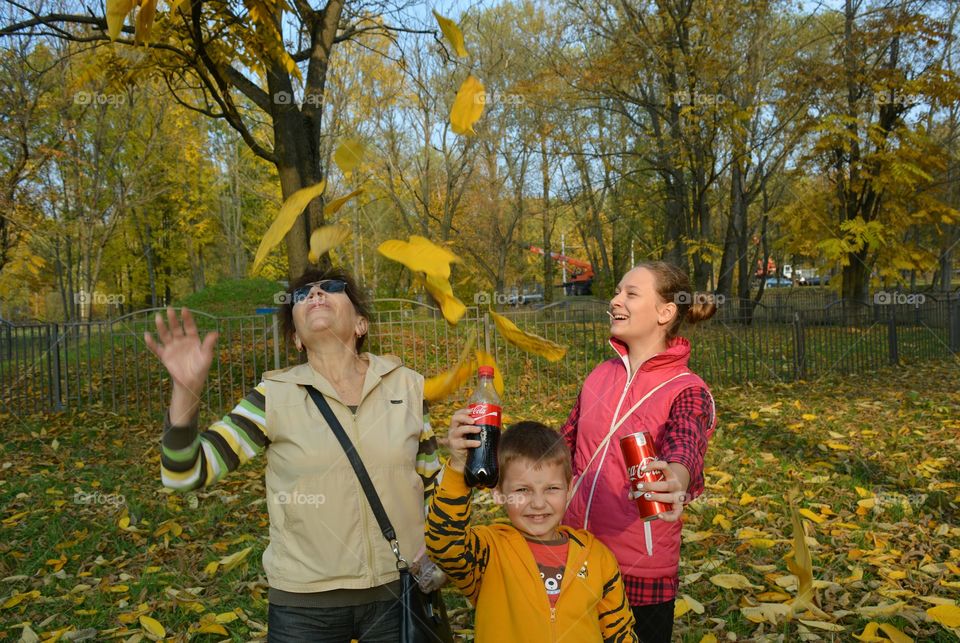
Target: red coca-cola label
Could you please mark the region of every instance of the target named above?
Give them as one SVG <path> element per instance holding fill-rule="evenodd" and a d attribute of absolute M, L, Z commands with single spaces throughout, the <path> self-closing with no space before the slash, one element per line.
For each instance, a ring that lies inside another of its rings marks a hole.
<path fill-rule="evenodd" d="M 657 460 L 657 457 L 649 456 L 643 458 L 639 464 L 628 466 L 627 473 L 632 483 L 647 481 L 656 481 L 664 479 L 663 472 L 656 469 L 644 472 L 643 469 L 646 465 Z"/>
<path fill-rule="evenodd" d="M 501 407 L 486 403 L 479 403 L 469 405 L 470 416 L 476 420 L 475 424 L 489 425 L 501 427 Z"/>

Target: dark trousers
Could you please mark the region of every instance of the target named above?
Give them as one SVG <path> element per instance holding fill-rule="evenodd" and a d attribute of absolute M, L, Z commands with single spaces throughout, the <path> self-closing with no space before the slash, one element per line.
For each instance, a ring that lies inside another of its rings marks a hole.
<path fill-rule="evenodd" d="M 633 606 L 632 610 L 635 618 L 635 632 L 642 643 L 670 643 L 672 635 L 674 612 L 674 599 L 660 604 L 641 606 Z"/>
<path fill-rule="evenodd" d="M 400 637 L 400 604 L 397 599 L 354 606 L 326 608 L 310 608 L 292 607 L 270 604 L 268 611 L 268 643 L 350 643 L 354 638 L 363 643 L 396 643 Z"/>

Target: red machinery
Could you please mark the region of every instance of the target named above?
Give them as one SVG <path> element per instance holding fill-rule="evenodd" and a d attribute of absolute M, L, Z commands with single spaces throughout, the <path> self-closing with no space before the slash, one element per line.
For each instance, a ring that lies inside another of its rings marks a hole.
<path fill-rule="evenodd" d="M 557 252 L 550 252 L 551 258 L 565 266 L 569 272 L 567 281 L 562 284 L 567 295 L 592 295 L 591 287 L 594 276 L 594 271 L 591 263 L 573 258 Z M 536 254 L 545 255 L 544 249 L 530 245 L 529 250 Z"/>

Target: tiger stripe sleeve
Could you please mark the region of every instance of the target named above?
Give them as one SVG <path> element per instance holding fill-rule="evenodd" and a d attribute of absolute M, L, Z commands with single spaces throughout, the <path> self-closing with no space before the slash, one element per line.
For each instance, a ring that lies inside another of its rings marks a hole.
<path fill-rule="evenodd" d="M 423 423 L 419 439 L 419 444 L 416 462 L 416 470 L 423 484 L 424 494 L 424 516 L 428 515 L 431 497 L 435 489 L 437 475 L 441 467 L 437 439 L 432 429 L 427 402 L 423 402 Z"/>
<path fill-rule="evenodd" d="M 597 606 L 599 621 L 604 643 L 637 643 L 637 638 L 634 630 L 635 618 L 626 596 L 624 582 L 620 572 L 618 564 L 612 552 L 598 542 L 594 543 L 603 547 L 601 568 L 602 576 L 605 580 L 600 601 Z"/>
<path fill-rule="evenodd" d="M 265 423 L 265 390 L 262 382 L 253 389 L 228 413 L 202 433 L 198 431 L 196 417 L 187 426 L 173 426 L 166 414 L 161 442 L 161 479 L 165 487 L 185 491 L 211 485 L 250 459 L 261 453 L 269 443 Z"/>
<path fill-rule="evenodd" d="M 437 564 L 459 590 L 474 604 L 479 594 L 482 576 L 490 555 L 490 546 L 469 526 L 471 510 L 471 489 L 465 484 L 463 473 L 446 466 L 440 477 L 440 482 L 433 495 L 427 520 L 425 539 L 428 556 Z"/>

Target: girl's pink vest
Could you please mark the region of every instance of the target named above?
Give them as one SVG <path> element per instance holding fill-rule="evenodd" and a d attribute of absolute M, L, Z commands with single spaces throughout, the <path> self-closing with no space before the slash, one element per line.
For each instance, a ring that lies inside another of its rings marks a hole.
<path fill-rule="evenodd" d="M 645 523 L 641 520 L 634 501 L 628 499 L 629 484 L 619 442 L 620 437 L 642 431 L 651 432 L 658 447 L 658 437 L 666 422 L 674 399 L 684 389 L 696 386 L 707 388 L 705 382 L 687 370 L 690 346 L 686 339 L 678 337 L 670 341 L 667 350 L 647 360 L 629 382 L 627 348 L 620 340 L 611 339 L 610 343 L 621 356 L 599 364 L 587 378 L 580 393 L 580 408 L 576 444 L 573 460 L 573 471 L 580 484 L 570 503 L 563 522 L 571 526 L 589 530 L 614 552 L 623 575 L 646 578 L 673 577 L 678 573 L 681 521 L 671 523 L 657 520 Z M 615 421 L 622 419 L 646 394 L 670 378 L 675 378 L 652 394 L 624 420 L 605 448 L 600 450 L 587 471 L 583 471 Z M 712 435 L 715 423 L 714 412 L 710 429 Z"/>

